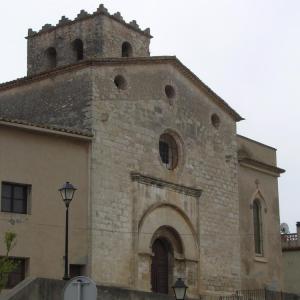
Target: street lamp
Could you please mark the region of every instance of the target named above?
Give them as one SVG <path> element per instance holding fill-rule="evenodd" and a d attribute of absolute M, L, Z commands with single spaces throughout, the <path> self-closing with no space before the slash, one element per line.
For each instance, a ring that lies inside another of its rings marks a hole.
<path fill-rule="evenodd" d="M 66 208 L 66 214 L 65 233 L 65 269 L 64 273 L 63 280 L 68 280 L 70 279 L 69 275 L 68 264 L 68 211 L 70 203 L 72 200 L 76 189 L 71 183 L 67 182 L 59 189 L 59 193 L 60 192 L 63 202 L 64 201 Z"/>
<path fill-rule="evenodd" d="M 185 299 L 186 291 L 188 287 L 187 287 L 182 279 L 183 278 L 178 278 L 175 283 L 174 286 L 172 286 L 176 300 L 183 300 Z"/>

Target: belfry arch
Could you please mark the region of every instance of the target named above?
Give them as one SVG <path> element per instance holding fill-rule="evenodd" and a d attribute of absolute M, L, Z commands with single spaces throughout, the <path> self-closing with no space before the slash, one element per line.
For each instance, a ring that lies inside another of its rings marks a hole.
<path fill-rule="evenodd" d="M 75 61 L 79 61 L 83 59 L 84 57 L 84 47 L 83 43 L 81 39 L 75 39 L 72 43 L 72 47 L 75 59 L 77 60 Z"/>
<path fill-rule="evenodd" d="M 57 65 L 57 52 L 55 48 L 53 47 L 49 47 L 46 51 L 45 53 L 46 57 L 46 64 L 47 69 L 52 69 L 56 67 Z"/>

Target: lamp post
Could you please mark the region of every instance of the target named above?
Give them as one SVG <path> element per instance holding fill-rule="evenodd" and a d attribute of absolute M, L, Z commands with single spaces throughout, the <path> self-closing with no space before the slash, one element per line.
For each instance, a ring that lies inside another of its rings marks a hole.
<path fill-rule="evenodd" d="M 69 213 L 68 209 L 71 202 L 75 193 L 76 189 L 71 183 L 67 182 L 59 189 L 60 193 L 63 201 L 64 201 L 66 208 L 66 220 L 65 227 L 65 268 L 64 273 L 63 280 L 68 280 L 70 279 L 69 275 L 68 262 L 68 222 Z"/>
<path fill-rule="evenodd" d="M 188 287 L 187 287 L 182 279 L 183 278 L 178 278 L 175 283 L 172 287 L 174 292 L 175 298 L 177 300 L 184 300 L 186 295 L 186 291 Z"/>

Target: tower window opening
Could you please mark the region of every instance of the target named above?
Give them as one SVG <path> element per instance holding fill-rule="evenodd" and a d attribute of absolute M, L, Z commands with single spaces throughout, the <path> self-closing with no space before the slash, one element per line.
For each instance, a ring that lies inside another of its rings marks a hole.
<path fill-rule="evenodd" d="M 57 65 L 57 53 L 55 48 L 53 47 L 49 47 L 46 51 L 47 63 L 47 67 L 51 69 L 56 67 Z"/>
<path fill-rule="evenodd" d="M 118 75 L 114 78 L 114 82 L 117 88 L 121 90 L 125 90 L 127 87 L 127 83 L 124 77 L 120 75 Z"/>
<path fill-rule="evenodd" d="M 82 40 L 78 39 L 77 39 L 73 41 L 72 46 L 75 56 L 76 60 L 79 61 L 83 59 L 84 55 L 83 43 Z"/>
<path fill-rule="evenodd" d="M 133 56 L 133 52 L 131 44 L 127 42 L 124 42 L 122 45 L 122 57 L 131 57 Z"/>

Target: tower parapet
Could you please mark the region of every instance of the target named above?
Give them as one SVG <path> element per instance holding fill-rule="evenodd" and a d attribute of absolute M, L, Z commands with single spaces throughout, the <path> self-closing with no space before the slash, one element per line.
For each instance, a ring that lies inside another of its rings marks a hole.
<path fill-rule="evenodd" d="M 28 75 L 32 75 L 49 70 L 58 66 L 62 66 L 74 63 L 81 60 L 114 57 L 141 57 L 150 56 L 149 47 L 151 36 L 149 28 L 142 30 L 135 20 L 126 23 L 120 13 L 110 14 L 106 8 L 101 4 L 97 10 L 90 14 L 82 9 L 75 19 L 71 20 L 64 16 L 62 16 L 57 25 L 45 24 L 38 32 L 28 29 L 27 44 L 27 71 Z"/>

